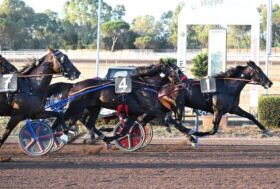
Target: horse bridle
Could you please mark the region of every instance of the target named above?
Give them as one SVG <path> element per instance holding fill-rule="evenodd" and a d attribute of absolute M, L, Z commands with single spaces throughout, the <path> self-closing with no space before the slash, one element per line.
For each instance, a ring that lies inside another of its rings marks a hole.
<path fill-rule="evenodd" d="M 259 81 L 260 82 L 254 81 L 252 82 L 258 83 L 262 85 L 266 84 L 265 83 L 264 78 L 262 77 L 260 77 L 260 73 L 258 69 L 257 70 L 257 66 L 249 65 L 248 66 L 252 71 L 250 75 L 251 79 L 255 74 L 255 76 Z"/>
<path fill-rule="evenodd" d="M 66 67 L 66 65 L 67 67 L 66 62 L 68 58 L 63 53 L 58 50 L 53 54 L 53 57 L 59 62 L 60 66 L 60 70 L 63 76 L 69 76 L 68 72 L 67 74 L 68 68 Z"/>
<path fill-rule="evenodd" d="M 179 82 L 180 83 L 186 80 L 187 80 L 187 77 L 184 73 L 182 77 L 178 76 L 180 75 L 179 72 L 180 70 L 182 72 L 179 67 L 175 64 L 172 64 L 171 66 L 176 73 L 177 73 Z"/>

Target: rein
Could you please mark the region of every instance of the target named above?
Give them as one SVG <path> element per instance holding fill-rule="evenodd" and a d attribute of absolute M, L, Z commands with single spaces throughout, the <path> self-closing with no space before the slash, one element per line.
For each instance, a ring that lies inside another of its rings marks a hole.
<path fill-rule="evenodd" d="M 104 83 L 99 85 L 90 86 L 77 91 L 69 95 L 71 97 L 78 94 L 79 93 L 81 93 L 88 90 L 99 87 L 102 87 L 106 85 L 112 84 L 115 82 L 106 82 L 108 83 Z"/>
<path fill-rule="evenodd" d="M 182 83 L 178 84 L 177 85 L 177 86 L 181 86 L 182 87 L 178 89 L 167 93 L 160 96 L 158 96 L 158 99 L 164 98 L 163 97 L 171 94 L 186 88 L 188 86 L 186 84 L 182 85 L 180 84 Z"/>
<path fill-rule="evenodd" d="M 61 74 L 35 74 L 33 75 L 18 75 L 16 76 L 20 78 L 35 77 L 39 77 L 50 76 L 63 77 Z"/>
<path fill-rule="evenodd" d="M 132 82 L 140 84 L 147 85 L 160 88 L 164 85 L 162 85 L 162 86 L 148 83 L 146 82 L 136 81 L 132 81 Z"/>
<path fill-rule="evenodd" d="M 241 81 L 250 82 L 247 84 L 259 84 L 259 82 L 256 82 L 248 79 L 234 78 L 216 78 L 214 79 L 223 80 L 232 80 Z M 200 81 L 198 80 L 196 80 L 191 83 L 194 85 L 200 85 Z"/>
<path fill-rule="evenodd" d="M 234 78 L 215 78 L 218 79 L 222 80 L 220 79 L 227 80 L 232 80 L 243 81 L 250 82 L 247 84 L 259 84 L 259 82 L 256 82 L 248 79 Z"/>
<path fill-rule="evenodd" d="M 259 84 L 259 82 L 255 82 L 251 80 L 238 78 L 217 78 L 215 79 L 224 80 L 232 80 L 243 81 L 250 82 L 247 84 L 251 84 L 255 85 Z M 160 96 L 158 96 L 158 99 L 164 98 L 163 97 L 179 91 L 186 88 L 187 86 L 188 85 L 183 85 L 179 84 L 177 85 L 182 87 L 178 89 L 167 93 Z M 190 84 L 192 85 L 200 85 L 200 82 L 198 81 L 194 81 L 194 82 Z"/>

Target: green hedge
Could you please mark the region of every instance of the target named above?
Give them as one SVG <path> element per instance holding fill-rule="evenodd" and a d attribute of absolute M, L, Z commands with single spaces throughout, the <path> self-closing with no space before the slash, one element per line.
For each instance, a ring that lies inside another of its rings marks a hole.
<path fill-rule="evenodd" d="M 193 75 L 197 78 L 202 78 L 206 76 L 207 76 L 208 70 L 208 53 L 205 51 L 204 51 L 200 53 L 193 59 L 192 58 L 193 68 L 190 70 Z"/>
<path fill-rule="evenodd" d="M 272 128 L 273 127 L 280 127 L 280 95 L 265 95 L 259 97 L 258 112 L 259 121 L 264 125 Z"/>

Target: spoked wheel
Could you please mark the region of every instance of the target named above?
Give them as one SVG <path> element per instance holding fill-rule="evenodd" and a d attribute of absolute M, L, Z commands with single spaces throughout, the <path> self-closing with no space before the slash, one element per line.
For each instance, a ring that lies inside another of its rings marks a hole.
<path fill-rule="evenodd" d="M 130 151 L 134 151 L 140 148 L 143 144 L 145 140 L 145 131 L 143 127 L 140 123 L 136 122 L 135 122 L 128 132 L 128 134 L 123 137 L 116 140 L 115 143 L 116 147 L 122 150 L 132 152 Z M 114 135 L 119 134 L 120 134 L 123 129 L 121 122 L 119 122 L 115 127 L 113 133 Z"/>
<path fill-rule="evenodd" d="M 147 124 L 143 126 L 145 131 L 145 139 L 143 145 L 140 147 L 142 148 L 146 147 L 152 140 L 153 136 L 153 129 L 149 123 L 147 123 Z"/>
<path fill-rule="evenodd" d="M 55 127 L 57 128 L 52 128 L 54 137 L 54 142 L 53 146 L 51 150 L 51 152 L 54 152 L 59 150 L 65 146 L 65 145 L 64 141 L 60 138 L 64 133 L 63 131 L 63 127 L 62 125 L 58 125 L 58 126 Z M 79 127 L 75 125 L 72 125 L 69 130 L 68 136 L 69 138 L 70 143 L 78 134 L 79 132 Z"/>
<path fill-rule="evenodd" d="M 60 136 L 64 134 L 63 130 L 63 126 L 62 125 L 58 125 L 56 128 L 52 128 L 53 133 L 54 137 L 54 141 L 53 146 L 51 150 L 51 152 L 54 152 L 59 150 L 64 147 L 65 144 L 60 137 Z"/>
<path fill-rule="evenodd" d="M 63 127 L 62 125 L 58 125 L 56 128 L 52 128 L 53 135 L 54 137 L 54 141 L 52 149 L 49 151 L 53 152 L 57 151 L 64 147 L 65 143 L 62 141 L 60 137 L 63 133 Z M 51 118 L 43 120 L 49 125 L 53 125 L 53 124 L 56 119 L 57 118 Z"/>
<path fill-rule="evenodd" d="M 45 154 L 49 152 L 51 149 L 53 145 L 54 139 L 53 135 L 52 130 L 47 124 L 41 121 L 30 121 L 25 124 L 22 128 L 19 134 L 19 138 L 20 146 L 25 153 L 29 155 L 36 156 L 40 156 Z"/>

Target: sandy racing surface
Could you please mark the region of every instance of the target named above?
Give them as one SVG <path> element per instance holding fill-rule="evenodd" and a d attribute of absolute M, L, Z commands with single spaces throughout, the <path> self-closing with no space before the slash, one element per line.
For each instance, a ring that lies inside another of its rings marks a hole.
<path fill-rule="evenodd" d="M 42 157 L 30 157 L 26 155 L 19 149 L 18 144 L 5 144 L 0 152 L 0 157 L 11 156 L 13 161 L 0 164 L 0 189 L 11 188 L 194 188 L 279 188 L 280 184 L 280 140 L 271 139 L 230 139 L 206 139 L 200 140 L 200 148 L 192 148 L 184 139 L 176 140 L 161 140 L 155 141 L 144 149 L 134 152 L 124 152 L 114 149 L 110 150 L 106 150 L 103 145 L 88 145 L 76 144 L 68 145 L 58 152 L 49 154 Z"/>

